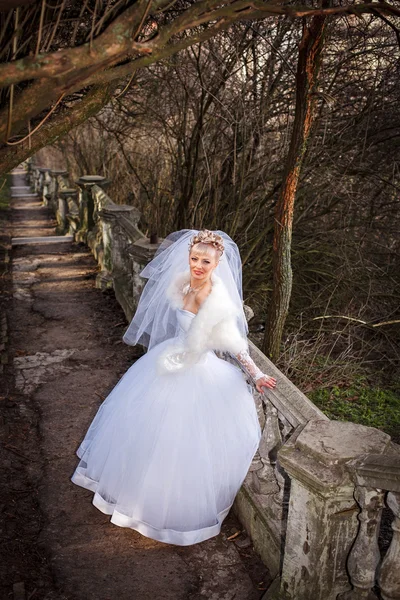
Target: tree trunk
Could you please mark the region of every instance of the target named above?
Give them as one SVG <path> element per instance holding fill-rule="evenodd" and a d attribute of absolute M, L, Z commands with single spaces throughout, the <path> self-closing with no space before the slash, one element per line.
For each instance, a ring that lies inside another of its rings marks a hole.
<path fill-rule="evenodd" d="M 290 302 L 292 287 L 291 246 L 294 204 L 302 163 L 315 114 L 316 89 L 323 45 L 326 17 L 322 16 L 317 16 L 312 18 L 309 24 L 305 21 L 300 45 L 296 77 L 296 98 L 295 115 L 290 146 L 285 167 L 282 186 L 275 212 L 275 218 L 272 259 L 273 275 L 273 286 L 263 346 L 264 353 L 275 361 L 279 357 L 282 336 Z"/>

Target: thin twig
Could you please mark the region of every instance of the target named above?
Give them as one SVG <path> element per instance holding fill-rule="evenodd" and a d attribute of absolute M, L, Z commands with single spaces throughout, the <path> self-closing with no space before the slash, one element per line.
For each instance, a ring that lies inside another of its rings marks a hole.
<path fill-rule="evenodd" d="M 57 107 L 65 95 L 65 92 L 63 92 L 55 104 L 41 122 L 31 131 L 23 138 L 22 139 L 15 142 L 10 142 L 8 141 L 4 142 L 8 145 L 12 145 L 13 146 L 18 145 L 22 143 L 27 139 L 30 139 L 33 134 L 40 128 L 51 115 Z"/>
<path fill-rule="evenodd" d="M 383 326 L 387 325 L 398 324 L 400 323 L 400 319 L 396 320 L 387 321 L 373 324 L 363 320 L 351 317 L 344 315 L 324 315 L 315 317 L 311 320 L 330 319 L 334 318 L 339 319 L 344 319 L 362 324 L 370 327 L 374 327 L 374 328 Z"/>
<path fill-rule="evenodd" d="M 41 12 L 40 17 L 38 35 L 37 43 L 35 53 L 35 58 L 39 54 L 43 28 L 44 15 L 46 6 L 46 0 L 42 0 Z"/>

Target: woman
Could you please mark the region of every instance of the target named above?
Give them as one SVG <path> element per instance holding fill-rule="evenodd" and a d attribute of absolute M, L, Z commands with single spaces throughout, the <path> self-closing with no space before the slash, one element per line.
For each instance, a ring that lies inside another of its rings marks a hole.
<path fill-rule="evenodd" d="M 247 325 L 243 309 L 240 256 L 236 245 L 225 232 L 182 230 L 167 237 L 141 275 L 148 279 L 135 314 L 122 340 L 131 345 L 139 343 L 148 346 L 148 352 L 132 365 L 101 405 L 77 452 L 80 461 L 71 479 L 74 483 L 94 492 L 93 505 L 110 516 L 113 524 L 134 529 L 153 539 L 178 545 L 191 545 L 217 535 L 243 481 L 259 444 L 261 433 L 253 397 L 240 369 L 216 356 L 214 349 L 234 353 L 255 381 L 259 392 L 263 387 L 274 388 L 277 382 L 259 370 L 248 354 Z"/>

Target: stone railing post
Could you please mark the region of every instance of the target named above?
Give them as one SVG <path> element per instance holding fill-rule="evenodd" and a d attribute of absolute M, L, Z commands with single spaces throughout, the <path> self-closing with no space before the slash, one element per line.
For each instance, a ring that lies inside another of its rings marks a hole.
<path fill-rule="evenodd" d="M 33 173 L 33 180 L 32 191 L 40 196 L 41 196 L 42 192 L 42 183 L 43 175 L 39 167 L 35 167 Z"/>
<path fill-rule="evenodd" d="M 31 193 L 36 193 L 35 186 L 36 188 L 36 179 L 37 169 L 32 160 L 29 164 L 29 169 L 28 174 L 29 180 L 29 184 L 31 188 Z"/>
<path fill-rule="evenodd" d="M 145 281 L 138 277 L 139 273 L 153 257 L 160 243 L 152 244 L 137 227 L 140 216 L 139 211 L 133 206 L 113 204 L 102 209 L 99 213 L 103 229 L 104 267 L 106 272 L 112 269 L 112 276 L 114 292 L 129 321 L 132 317 L 137 307 L 138 298 L 144 285 Z M 140 292 L 137 290 L 140 285 Z"/>
<path fill-rule="evenodd" d="M 369 455 L 351 463 L 350 468 L 356 486 L 355 497 L 360 508 L 358 516 L 359 524 L 357 536 L 348 558 L 347 565 L 352 588 L 349 592 L 339 595 L 338 600 L 376 600 L 378 596 L 372 591 L 378 578 L 382 599 L 387 600 L 400 600 L 400 594 L 400 478 L 400 457 L 399 448 L 394 445 L 392 451 L 386 455 Z M 386 490 L 388 490 L 386 504 L 394 512 L 394 520 L 392 526 L 394 534 L 390 547 L 380 567 L 380 554 L 378 543 L 381 516 Z"/>
<path fill-rule="evenodd" d="M 94 226 L 95 222 L 94 211 L 95 207 L 91 191 L 92 185 L 97 185 L 103 189 L 108 186 L 110 182 L 105 177 L 93 175 L 81 176 L 75 183 L 80 187 L 79 194 L 79 221 L 80 225 L 79 229 L 76 233 L 76 240 L 86 243 L 88 233 Z"/>
<path fill-rule="evenodd" d="M 59 199 L 58 195 L 60 179 L 61 180 L 63 179 L 68 180 L 68 172 L 64 170 L 50 170 L 49 174 L 51 178 L 51 182 L 49 190 L 50 197 L 49 198 L 49 204 L 53 210 L 56 217 L 59 207 Z"/>
<path fill-rule="evenodd" d="M 393 536 L 389 549 L 382 563 L 378 577 L 382 598 L 385 600 L 400 600 L 400 492 L 389 492 L 387 499 L 387 504 L 394 514 L 394 520 L 392 524 Z"/>
<path fill-rule="evenodd" d="M 74 239 L 76 239 L 76 234 L 80 227 L 80 217 L 78 203 L 78 192 L 75 190 L 65 190 L 61 192 L 61 196 L 65 194 L 68 207 L 67 217 L 68 225 L 68 233 L 74 236 Z"/>
<path fill-rule="evenodd" d="M 53 211 L 55 215 L 56 213 L 56 176 L 52 170 L 50 170 L 45 174 L 46 188 L 46 194 L 44 194 L 46 201 L 46 205 L 49 206 Z"/>
<path fill-rule="evenodd" d="M 57 176 L 57 206 L 56 210 L 57 228 L 57 233 L 61 235 L 65 233 L 69 233 L 74 234 L 77 228 L 76 218 L 79 214 L 77 202 L 78 193 L 76 189 L 69 187 L 68 179 L 63 173 Z M 76 222 L 76 227 L 73 226 Z"/>
<path fill-rule="evenodd" d="M 131 241 L 122 230 L 121 226 L 123 218 L 134 225 L 136 218 L 137 209 L 134 206 L 109 204 L 100 210 L 96 207 L 96 216 L 100 221 L 102 240 L 102 247 L 101 270 L 96 279 L 96 285 L 102 289 L 112 286 L 115 291 L 122 286 L 130 288 L 130 278 L 126 268 L 127 264 L 126 257 L 128 253 L 128 247 Z M 127 276 L 128 281 L 124 281 Z"/>
<path fill-rule="evenodd" d="M 159 244 L 150 244 L 138 227 L 141 214 L 135 206 L 121 205 L 116 205 L 99 185 L 92 185 L 90 189 L 91 198 L 93 202 L 93 227 L 86 236 L 86 241 L 100 265 L 101 271 L 96 278 L 96 286 L 102 289 L 112 287 L 119 303 L 122 307 L 129 321 L 132 317 L 136 307 L 134 275 L 136 268 L 142 269 L 153 256 Z M 141 257 L 140 268 L 135 262 L 131 253 L 132 246 Z"/>
<path fill-rule="evenodd" d="M 309 421 L 300 432 L 296 431 L 278 453 L 279 462 L 291 479 L 290 499 L 281 579 L 279 589 L 265 595 L 265 599 L 310 600 L 336 600 L 337 595 L 350 589 L 346 568 L 346 561 L 358 529 L 358 507 L 354 499 L 354 484 L 346 463 L 368 453 L 385 454 L 390 443 L 390 437 L 381 431 L 351 423 L 323 420 Z"/>
<path fill-rule="evenodd" d="M 33 192 L 34 178 L 34 165 L 31 157 L 26 160 L 26 169 L 27 181 Z"/>
<path fill-rule="evenodd" d="M 39 194 L 42 198 L 42 202 L 43 206 L 49 206 L 49 201 L 51 197 L 51 189 L 52 179 L 50 173 L 50 169 L 40 167 L 39 169 L 41 176 L 39 182 Z"/>
<path fill-rule="evenodd" d="M 31 180 L 31 186 L 32 192 L 40 196 L 42 192 L 41 185 L 42 174 L 39 168 L 38 167 L 33 165 L 32 169 Z"/>
<path fill-rule="evenodd" d="M 57 207 L 57 172 L 52 170 L 47 170 L 44 176 L 44 180 L 43 201 L 44 205 L 49 206 L 53 211 L 56 215 Z"/>

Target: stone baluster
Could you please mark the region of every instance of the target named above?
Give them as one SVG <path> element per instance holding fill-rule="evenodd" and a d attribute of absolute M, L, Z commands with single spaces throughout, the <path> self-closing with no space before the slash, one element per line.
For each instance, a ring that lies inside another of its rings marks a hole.
<path fill-rule="evenodd" d="M 86 243 L 88 233 L 95 225 L 95 207 L 91 191 L 91 189 L 95 184 L 103 189 L 111 183 L 105 177 L 99 176 L 91 176 L 87 175 L 81 177 L 75 182 L 80 189 L 79 194 L 79 229 L 76 233 L 76 240 Z"/>
<path fill-rule="evenodd" d="M 56 204 L 57 189 L 56 176 L 53 170 L 49 170 L 47 174 L 46 173 L 46 177 L 49 181 L 47 188 L 47 204 L 53 211 L 56 215 Z"/>
<path fill-rule="evenodd" d="M 64 190 L 61 194 L 65 194 L 68 208 L 66 217 L 68 224 L 68 233 L 74 235 L 74 240 L 76 237 L 76 233 L 80 228 L 80 218 L 78 202 L 78 193 L 75 189 L 74 191 L 68 190 Z"/>
<path fill-rule="evenodd" d="M 76 202 L 78 195 L 77 190 L 66 187 L 59 187 L 58 198 L 57 221 L 58 225 L 57 230 L 58 234 L 70 233 L 74 234 L 77 227 L 71 227 L 72 223 L 76 223 L 76 219 L 79 215 L 78 207 Z"/>
<path fill-rule="evenodd" d="M 35 167 L 34 170 L 34 180 L 33 191 L 40 196 L 41 196 L 42 192 L 42 175 L 41 171 L 39 167 Z"/>
<path fill-rule="evenodd" d="M 48 206 L 51 195 L 50 194 L 50 188 L 52 180 L 50 174 L 50 169 L 40 168 L 41 176 L 40 181 L 40 185 L 39 194 L 41 195 L 42 199 L 43 206 Z"/>
<path fill-rule="evenodd" d="M 54 181 L 54 192 L 57 194 L 60 188 L 69 184 L 69 175 L 67 171 L 63 170 L 52 170 L 51 173 L 53 175 Z"/>
<path fill-rule="evenodd" d="M 57 204 L 57 177 L 54 171 L 50 170 L 48 174 L 50 181 L 48 188 L 48 206 L 53 210 L 54 214 L 56 214 Z"/>
<path fill-rule="evenodd" d="M 50 170 L 49 173 L 50 179 L 50 183 L 48 189 L 48 204 L 52 209 L 56 217 L 58 212 L 59 206 L 59 198 L 58 194 L 59 190 L 59 184 L 62 178 L 68 178 L 68 172 L 64 170 Z"/>
<path fill-rule="evenodd" d="M 387 504 L 394 514 L 394 520 L 392 524 L 393 536 L 389 549 L 383 561 L 379 572 L 378 579 L 382 597 L 385 600 L 400 600 L 400 492 L 395 493 L 389 493 L 387 499 Z M 397 488 L 400 483 L 398 480 Z"/>
<path fill-rule="evenodd" d="M 357 519 L 358 509 L 354 499 L 355 486 L 347 466 L 348 462 L 369 453 L 381 454 L 386 453 L 390 443 L 390 437 L 381 431 L 355 424 L 335 421 L 309 421 L 300 432 L 296 431 L 278 453 L 278 461 L 291 479 L 290 499 L 281 580 L 279 592 L 286 600 L 336 600 L 338 594 L 349 591 L 350 586 L 346 569 L 346 562 L 358 530 L 359 523 Z M 372 528 L 372 537 L 376 535 L 375 512 L 372 521 L 365 524 L 367 528 Z"/>
<path fill-rule="evenodd" d="M 277 410 L 272 406 L 270 402 L 266 402 L 264 411 L 265 417 L 265 422 L 258 450 L 258 454 L 260 459 L 261 467 L 252 471 L 252 481 L 251 483 L 253 490 L 262 496 L 270 496 L 280 492 L 280 487 L 277 480 L 275 468 L 277 452 L 282 445 L 282 441 Z M 261 497 L 261 502 L 267 506 L 272 506 L 268 498 L 263 501 Z"/>
<path fill-rule="evenodd" d="M 347 565 L 351 583 L 354 588 L 350 591 L 339 595 L 337 600 L 375 600 L 377 597 L 372 590 L 375 584 L 376 571 L 380 558 L 380 553 L 378 545 L 378 540 L 382 510 L 384 503 L 384 492 L 376 489 L 357 486 L 354 495 L 361 510 L 358 516 L 359 523 L 359 528 L 357 536 L 348 558 Z"/>
<path fill-rule="evenodd" d="M 34 192 L 39 195 L 43 194 L 42 193 L 42 185 L 43 175 L 40 170 L 39 168 L 35 168 L 34 188 Z"/>
<path fill-rule="evenodd" d="M 29 184 L 33 192 L 34 186 L 34 166 L 32 162 L 32 158 L 28 158 L 26 161 L 26 173 L 27 181 Z"/>
<path fill-rule="evenodd" d="M 46 171 L 41 168 L 40 167 L 39 186 L 39 193 L 42 198 L 43 198 L 44 189 L 45 185 L 45 177 Z"/>
<path fill-rule="evenodd" d="M 56 232 L 59 236 L 66 232 L 68 226 L 66 217 L 67 213 L 67 203 L 61 195 L 61 190 L 67 188 L 68 174 L 65 172 L 52 171 L 51 174 L 52 178 L 51 195 L 51 204 L 55 214 L 57 223 Z"/>
<path fill-rule="evenodd" d="M 95 194 L 95 202 L 98 210 L 99 228 L 102 238 L 102 252 L 99 258 L 101 270 L 96 279 L 96 285 L 103 289 L 112 285 L 117 299 L 129 320 L 132 316 L 135 309 L 133 297 L 133 273 L 131 248 L 140 246 L 144 259 L 141 269 L 151 260 L 159 244 L 150 244 L 138 228 L 138 222 L 140 218 L 140 213 L 134 206 L 122 205 L 117 205 L 109 201 L 103 192 L 97 190 Z"/>
<path fill-rule="evenodd" d="M 35 190 L 35 183 L 36 169 L 34 164 L 33 164 L 31 160 L 28 164 L 28 179 L 31 190 L 32 193 L 36 193 Z"/>
<path fill-rule="evenodd" d="M 102 289 L 113 286 L 113 281 L 124 279 L 125 271 L 126 262 L 125 260 L 127 248 L 130 242 L 123 233 L 119 225 L 119 221 L 123 216 L 128 218 L 138 210 L 133 206 L 109 204 L 97 213 L 101 223 L 102 245 L 103 251 L 100 264 L 101 270 L 96 279 L 96 285 Z M 126 282 L 129 288 L 131 282 Z"/>

